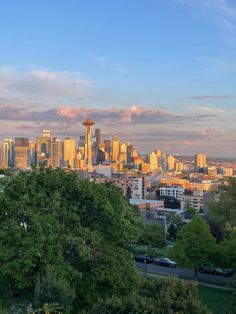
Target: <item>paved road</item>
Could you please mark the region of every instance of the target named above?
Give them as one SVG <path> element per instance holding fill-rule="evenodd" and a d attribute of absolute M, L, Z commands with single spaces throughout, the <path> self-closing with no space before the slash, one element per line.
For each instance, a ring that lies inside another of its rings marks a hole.
<path fill-rule="evenodd" d="M 175 275 L 182 278 L 193 279 L 194 279 L 194 271 L 189 269 L 173 268 L 172 268 L 157 266 L 153 264 L 147 264 L 147 271 L 148 273 L 165 275 Z M 206 282 L 214 284 L 226 285 L 229 280 L 229 278 L 227 277 L 215 275 L 208 274 L 198 273 L 198 280 L 204 282 Z M 145 270 L 145 264 L 143 263 L 136 263 L 137 269 L 144 272 Z"/>

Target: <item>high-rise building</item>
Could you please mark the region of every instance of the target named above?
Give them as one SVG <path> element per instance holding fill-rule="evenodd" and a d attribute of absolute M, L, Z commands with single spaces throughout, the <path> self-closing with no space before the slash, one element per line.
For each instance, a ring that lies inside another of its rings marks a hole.
<path fill-rule="evenodd" d="M 131 164 L 133 156 L 133 150 L 134 148 L 132 144 L 128 143 L 127 146 L 127 163 L 130 164 Z"/>
<path fill-rule="evenodd" d="M 163 155 L 160 157 L 159 158 L 160 167 L 162 168 L 162 171 L 166 171 L 167 169 L 167 159 L 166 155 Z"/>
<path fill-rule="evenodd" d="M 202 153 L 195 155 L 194 162 L 194 170 L 197 172 L 201 171 L 199 170 L 206 167 L 207 165 L 206 159 L 206 155 Z"/>
<path fill-rule="evenodd" d="M 43 132 L 42 136 L 37 137 L 36 140 L 36 163 L 39 164 L 43 164 L 47 166 L 49 166 L 51 163 L 50 159 L 51 155 L 51 131 L 47 130 L 43 130 Z"/>
<path fill-rule="evenodd" d="M 23 169 L 27 169 L 30 165 L 29 159 L 30 155 L 29 144 L 29 139 L 27 138 L 17 138 L 15 139 L 14 152 L 14 164 L 15 168 Z"/>
<path fill-rule="evenodd" d="M 158 167 L 158 158 L 156 153 L 154 152 L 152 152 L 149 156 L 149 162 L 151 171 L 156 171 Z"/>
<path fill-rule="evenodd" d="M 62 154 L 62 144 L 59 138 L 53 138 L 51 144 L 51 164 L 52 168 L 57 168 L 61 166 Z"/>
<path fill-rule="evenodd" d="M 64 141 L 63 153 L 64 161 L 64 166 L 67 167 L 74 168 L 75 166 L 75 161 L 76 147 L 76 143 L 75 139 L 71 138 L 66 138 Z"/>
<path fill-rule="evenodd" d="M 158 148 L 155 152 L 158 158 L 162 156 L 162 151 L 159 149 Z"/>
<path fill-rule="evenodd" d="M 116 135 L 115 134 L 112 138 L 112 161 L 115 162 L 119 161 L 120 145 L 120 140 L 118 136 Z"/>
<path fill-rule="evenodd" d="M 184 170 L 184 163 L 182 162 L 177 161 L 175 165 L 175 171 L 180 172 Z"/>
<path fill-rule="evenodd" d="M 102 143 L 101 130 L 102 129 L 95 129 L 95 132 L 96 144 L 98 148 L 98 145 Z"/>
<path fill-rule="evenodd" d="M 88 170 L 90 171 L 92 168 L 92 145 L 91 141 L 92 127 L 95 123 L 90 119 L 86 119 L 83 123 L 83 124 L 86 128 L 86 139 L 85 156 L 85 165 L 86 165 Z"/>
<path fill-rule="evenodd" d="M 14 142 L 11 140 L 13 139 L 4 139 L 1 145 L 0 146 L 0 167 L 9 168 L 7 167 L 12 167 L 14 164 Z"/>
<path fill-rule="evenodd" d="M 111 140 L 103 140 L 103 142 L 105 146 L 105 150 L 110 157 L 111 151 Z"/>
<path fill-rule="evenodd" d="M 29 141 L 29 145 L 30 159 L 30 165 L 35 165 L 36 163 L 36 143 L 33 141 Z"/>
<path fill-rule="evenodd" d="M 79 139 L 78 147 L 83 147 L 84 149 L 85 145 L 86 137 L 84 136 L 80 136 Z"/>
<path fill-rule="evenodd" d="M 170 170 L 175 170 L 175 168 L 176 158 L 174 156 L 170 155 L 169 155 L 167 157 L 167 168 L 170 172 Z"/>
<path fill-rule="evenodd" d="M 127 145 L 125 143 L 121 143 L 120 146 L 119 161 L 120 162 L 126 164 L 127 162 Z"/>

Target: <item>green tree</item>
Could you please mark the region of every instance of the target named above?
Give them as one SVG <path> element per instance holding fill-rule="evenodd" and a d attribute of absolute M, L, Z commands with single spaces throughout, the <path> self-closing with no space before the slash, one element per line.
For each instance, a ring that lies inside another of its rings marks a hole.
<path fill-rule="evenodd" d="M 102 314 L 116 313 L 123 314 L 129 313 L 130 314 L 171 314 L 175 313 L 188 314 L 209 314 L 211 313 L 206 306 L 202 305 L 198 297 L 197 284 L 194 282 L 189 282 L 173 277 L 167 278 L 159 278 L 156 280 L 147 280 L 142 283 L 141 284 L 137 293 L 133 293 L 121 298 L 114 298 L 103 300 L 101 300 L 90 309 L 87 313 L 89 314 L 93 314 L 97 313 Z"/>
<path fill-rule="evenodd" d="M 163 200 L 164 202 L 165 208 L 179 209 L 180 207 L 180 201 L 174 197 L 170 196 L 166 196 L 162 195 L 164 196 L 160 196 L 160 200 Z"/>
<path fill-rule="evenodd" d="M 219 201 L 214 203 L 209 204 L 207 215 L 207 219 L 211 227 L 212 232 L 219 241 L 223 240 L 224 237 L 228 237 L 231 232 L 236 225 L 236 178 L 230 178 L 221 186 L 220 190 Z"/>
<path fill-rule="evenodd" d="M 182 227 L 180 231 L 177 234 L 177 240 L 171 252 L 171 256 L 175 259 L 180 266 L 185 267 L 191 268 L 195 270 L 195 275 L 197 278 L 197 272 L 199 267 L 206 263 L 210 261 L 216 250 L 215 240 L 213 236 L 211 235 L 209 227 L 205 221 L 198 215 L 196 214 L 191 222 Z"/>
<path fill-rule="evenodd" d="M 235 314 L 236 312 L 236 293 L 234 293 L 232 301 L 227 305 L 225 310 L 225 314 Z"/>
<path fill-rule="evenodd" d="M 176 228 L 175 224 L 170 224 L 167 231 L 168 231 L 170 238 L 176 239 L 177 232 L 177 228 Z"/>
<path fill-rule="evenodd" d="M 165 231 L 163 227 L 159 224 L 157 223 L 154 223 L 150 224 L 146 224 L 144 230 L 143 234 L 140 240 L 140 242 L 146 245 L 157 248 L 161 248 L 165 246 Z"/>
<path fill-rule="evenodd" d="M 41 167 L 38 169 L 34 169 L 31 173 L 23 172 L 4 182 L 3 191 L 0 195 L 0 295 L 6 299 L 12 297 L 16 300 L 24 298 L 28 303 L 43 300 L 46 293 L 50 302 L 69 304 L 72 308 L 71 312 L 88 307 L 101 297 L 124 295 L 136 286 L 137 275 L 132 256 L 126 248 L 140 237 L 143 227 L 142 220 L 134 208 L 130 206 L 119 190 L 113 186 L 108 186 L 87 181 L 80 181 L 76 173 L 69 171 L 46 169 Z"/>

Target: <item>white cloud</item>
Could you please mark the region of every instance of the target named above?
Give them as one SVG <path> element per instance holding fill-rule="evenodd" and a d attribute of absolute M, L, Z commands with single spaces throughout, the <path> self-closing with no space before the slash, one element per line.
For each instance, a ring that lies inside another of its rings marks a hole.
<path fill-rule="evenodd" d="M 0 95 L 2 102 L 23 104 L 27 106 L 28 105 L 48 104 L 57 106 L 62 102 L 68 102 L 73 103 L 85 98 L 89 95 L 92 82 L 84 78 L 81 73 L 74 73 L 66 71 L 62 72 L 54 72 L 46 70 L 37 70 L 21 72 L 16 71 L 10 68 L 0 68 Z"/>

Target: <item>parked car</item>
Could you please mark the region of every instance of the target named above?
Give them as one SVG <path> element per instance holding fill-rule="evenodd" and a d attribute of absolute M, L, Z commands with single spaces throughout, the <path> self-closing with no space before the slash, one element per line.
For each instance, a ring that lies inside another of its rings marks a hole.
<path fill-rule="evenodd" d="M 229 277 L 233 275 L 233 269 L 224 269 L 220 267 L 217 267 L 213 265 L 209 265 L 205 264 L 199 268 L 199 272 L 204 273 L 216 275 L 219 275 Z"/>
<path fill-rule="evenodd" d="M 177 266 L 176 264 L 177 263 L 173 261 L 168 258 L 157 258 L 159 259 L 154 259 L 154 264 L 160 266 L 173 268 Z"/>
<path fill-rule="evenodd" d="M 153 259 L 146 255 L 137 255 L 135 256 L 134 257 L 135 261 L 141 263 L 145 263 L 149 264 L 153 263 Z"/>

